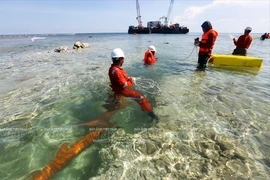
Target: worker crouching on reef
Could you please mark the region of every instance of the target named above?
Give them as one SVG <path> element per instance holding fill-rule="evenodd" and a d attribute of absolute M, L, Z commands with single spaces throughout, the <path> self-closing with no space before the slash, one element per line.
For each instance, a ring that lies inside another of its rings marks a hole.
<path fill-rule="evenodd" d="M 233 52 L 232 55 L 239 55 L 246 56 L 247 54 L 247 50 L 249 47 L 252 41 L 252 36 L 250 34 L 251 30 L 252 32 L 252 27 L 246 27 L 245 31 L 244 29 L 244 34 L 239 37 L 237 41 L 234 37 L 233 40 L 233 41 L 236 47 Z"/>
<path fill-rule="evenodd" d="M 203 33 L 201 41 L 199 41 L 199 38 L 196 38 L 194 44 L 195 45 L 200 47 L 198 57 L 198 64 L 197 69 L 202 69 L 202 70 L 206 68 L 206 65 L 212 53 L 216 39 L 218 36 L 218 32 L 213 29 L 211 24 L 209 21 L 205 21 L 201 26 L 204 33 Z"/>
<path fill-rule="evenodd" d="M 155 55 L 156 49 L 155 47 L 151 45 L 152 46 L 149 46 L 147 51 L 145 52 L 143 61 L 145 65 L 152 65 L 157 62 L 157 59 Z"/>
<path fill-rule="evenodd" d="M 133 98 L 141 107 L 142 111 L 143 111 L 147 112 L 150 117 L 158 122 L 158 117 L 154 114 L 152 110 L 152 106 L 150 104 L 147 100 L 145 96 L 141 95 L 142 94 L 138 92 L 133 90 L 132 87 L 134 83 L 135 79 L 134 77 L 128 77 L 125 71 L 121 68 L 124 62 L 125 57 L 124 53 L 120 48 L 116 48 L 111 52 L 111 56 L 113 63 L 110 68 L 108 74 L 110 79 L 111 85 L 110 85 L 114 93 L 114 97 L 119 99 L 118 97 L 120 96 L 129 97 Z"/>

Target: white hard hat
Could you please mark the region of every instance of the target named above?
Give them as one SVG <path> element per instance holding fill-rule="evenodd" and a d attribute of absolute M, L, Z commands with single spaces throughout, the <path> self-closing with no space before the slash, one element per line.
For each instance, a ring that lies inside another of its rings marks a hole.
<path fill-rule="evenodd" d="M 111 53 L 111 58 L 114 58 L 125 57 L 124 52 L 121 50 L 123 49 L 118 48 L 114 49 Z"/>
<path fill-rule="evenodd" d="M 148 47 L 148 50 L 153 51 L 157 52 L 156 51 L 156 48 L 155 47 L 151 45 L 151 46 Z"/>
<path fill-rule="evenodd" d="M 245 28 L 245 30 L 252 31 L 252 27 L 250 26 L 249 26 Z"/>

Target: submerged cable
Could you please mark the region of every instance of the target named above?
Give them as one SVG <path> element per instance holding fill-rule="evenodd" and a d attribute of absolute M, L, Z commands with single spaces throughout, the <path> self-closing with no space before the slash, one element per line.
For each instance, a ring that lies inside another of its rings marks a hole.
<path fill-rule="evenodd" d="M 97 127 L 102 126 L 102 128 L 98 128 L 91 131 L 85 136 L 74 143 L 70 144 L 66 142 L 65 143 L 61 145 L 60 149 L 57 151 L 56 156 L 50 163 L 41 170 L 35 171 L 29 174 L 25 179 L 42 180 L 48 180 L 50 179 L 57 173 L 67 166 L 74 157 L 75 157 L 85 149 L 95 142 L 100 135 L 108 128 L 112 127 L 115 123 L 109 123 L 110 118 L 117 112 L 122 109 L 126 108 L 131 103 L 126 103 L 121 105 L 122 106 L 117 109 L 113 109 L 115 110 L 105 112 L 105 113 L 96 120 L 86 123 L 77 125 L 76 127 L 85 126 L 93 126 Z"/>

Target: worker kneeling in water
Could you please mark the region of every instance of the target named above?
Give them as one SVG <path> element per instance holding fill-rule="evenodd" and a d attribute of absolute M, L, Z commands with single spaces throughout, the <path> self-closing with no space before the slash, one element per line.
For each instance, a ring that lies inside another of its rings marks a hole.
<path fill-rule="evenodd" d="M 147 100 L 145 96 L 142 96 L 139 92 L 132 90 L 132 86 L 134 83 L 135 78 L 131 77 L 128 77 L 125 71 L 121 68 L 124 62 L 125 57 L 124 53 L 120 48 L 116 48 L 111 52 L 111 56 L 113 63 L 110 68 L 108 73 L 110 79 L 111 85 L 110 85 L 114 93 L 114 96 L 121 96 L 134 98 L 141 107 L 142 111 L 143 111 L 147 112 L 150 117 L 154 120 L 158 121 L 158 117 L 154 114 L 152 110 L 152 106 L 150 104 Z"/>
<path fill-rule="evenodd" d="M 156 49 L 155 47 L 151 45 L 152 46 L 149 46 L 147 51 L 145 52 L 143 61 L 145 65 L 150 65 L 154 64 L 157 60 L 157 59 L 155 55 Z"/>

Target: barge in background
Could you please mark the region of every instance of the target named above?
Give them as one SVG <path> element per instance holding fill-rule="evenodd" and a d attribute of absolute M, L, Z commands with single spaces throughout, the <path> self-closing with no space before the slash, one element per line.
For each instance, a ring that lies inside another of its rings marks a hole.
<path fill-rule="evenodd" d="M 181 28 L 178 23 L 177 23 L 167 27 L 141 27 L 129 26 L 128 33 L 129 34 L 150 34 L 154 33 L 161 34 L 187 34 L 189 31 L 190 30 L 186 27 L 181 26 Z"/>
<path fill-rule="evenodd" d="M 142 24 L 140 12 L 140 9 L 138 0 L 136 0 L 137 17 L 136 18 L 138 21 L 138 26 L 129 26 L 128 33 L 129 34 L 150 34 L 154 33 L 161 34 L 186 34 L 190 31 L 189 30 L 188 28 L 184 26 L 179 26 L 181 25 L 177 23 L 168 25 L 169 18 L 171 13 L 174 0 L 171 0 L 171 1 L 167 16 L 162 16 L 164 17 L 159 18 L 159 21 L 150 21 L 147 23 L 147 27 L 144 27 Z M 164 22 L 164 24 L 161 23 L 160 19 L 165 19 Z"/>

